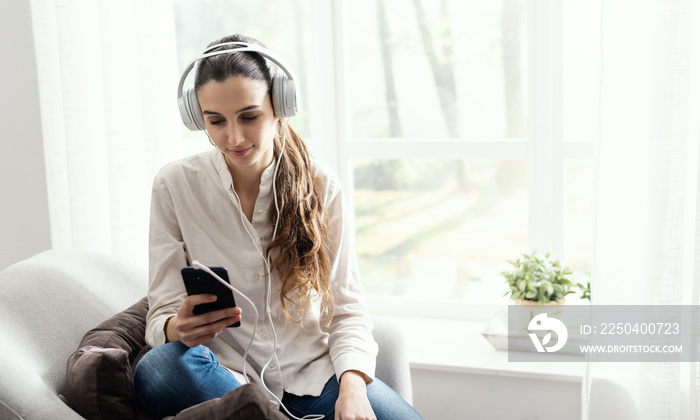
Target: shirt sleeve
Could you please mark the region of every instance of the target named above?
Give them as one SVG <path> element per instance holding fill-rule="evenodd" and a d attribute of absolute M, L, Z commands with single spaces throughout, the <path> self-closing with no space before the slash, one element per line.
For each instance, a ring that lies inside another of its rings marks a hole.
<path fill-rule="evenodd" d="M 355 370 L 364 374 L 366 382 L 371 382 L 375 374 L 377 346 L 372 335 L 373 324 L 366 306 L 363 287 L 359 273 L 354 243 L 354 231 L 345 200 L 341 191 L 338 187 L 332 194 L 327 205 L 327 212 L 329 219 L 329 246 L 331 265 L 330 285 L 335 301 L 333 318 L 329 325 L 326 319 L 321 319 L 321 326 L 329 335 L 329 345 L 330 355 L 338 380 L 347 370 Z"/>
<path fill-rule="evenodd" d="M 148 296 L 149 308 L 147 320 L 145 340 L 152 348 L 165 342 L 164 326 L 167 319 L 176 313 L 186 296 L 186 291 L 181 278 L 180 269 L 188 264 L 183 238 L 174 207 L 172 197 L 163 178 L 159 174 L 154 181 L 152 192 L 149 237 L 149 281 Z"/>

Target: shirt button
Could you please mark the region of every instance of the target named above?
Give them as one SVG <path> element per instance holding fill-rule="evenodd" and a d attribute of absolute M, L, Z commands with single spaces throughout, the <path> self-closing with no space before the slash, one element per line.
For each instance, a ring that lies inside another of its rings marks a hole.
<path fill-rule="evenodd" d="M 257 213 L 261 213 L 263 212 L 263 208 L 261 207 L 257 207 L 256 209 Z"/>
<path fill-rule="evenodd" d="M 273 370 L 277 369 L 276 368 L 276 366 L 274 363 L 270 365 L 270 369 Z"/>
<path fill-rule="evenodd" d="M 261 338 L 265 338 L 266 334 L 264 332 L 260 332 L 259 335 Z"/>

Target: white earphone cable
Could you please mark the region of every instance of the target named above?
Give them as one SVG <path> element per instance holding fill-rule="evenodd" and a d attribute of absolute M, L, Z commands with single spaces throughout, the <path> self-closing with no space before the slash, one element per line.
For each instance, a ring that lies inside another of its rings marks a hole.
<path fill-rule="evenodd" d="M 326 417 L 323 415 L 307 415 L 301 418 L 292 415 L 279 398 L 267 387 L 264 377 L 265 371 L 272 362 L 276 354 L 278 344 L 277 337 L 272 318 L 270 306 L 271 296 L 271 268 L 269 258 L 264 255 L 256 240 L 248 228 L 244 218 L 240 199 L 234 188 L 231 188 L 240 208 L 241 221 L 245 229 L 262 259 L 265 265 L 267 273 L 267 279 L 265 310 L 272 331 L 273 341 L 273 350 L 269 358 L 262 368 L 260 374 L 262 385 L 266 392 L 272 396 L 289 416 L 296 420 L 320 420 Z M 246 367 L 247 357 L 257 330 L 257 324 L 259 320 L 259 315 L 254 303 L 245 295 L 222 279 L 207 267 L 206 269 L 197 261 L 192 261 L 193 266 L 197 263 L 198 267 L 204 270 L 230 289 L 244 297 L 252 306 L 255 312 L 255 323 L 252 336 L 243 356 L 243 374 L 247 382 Z M 275 239 L 280 217 L 280 210 L 277 198 L 276 181 L 278 170 L 286 144 L 286 130 L 283 125 L 282 145 L 279 156 L 276 163 L 272 179 L 272 184 L 275 207 L 277 214 L 272 236 L 270 242 Z M 214 144 L 206 131 L 205 132 L 213 145 Z"/>

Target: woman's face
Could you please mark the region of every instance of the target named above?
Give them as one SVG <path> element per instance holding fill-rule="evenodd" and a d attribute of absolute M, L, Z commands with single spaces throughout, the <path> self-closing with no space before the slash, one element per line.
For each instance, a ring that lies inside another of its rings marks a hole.
<path fill-rule="evenodd" d="M 274 114 L 266 82 L 241 76 L 227 78 L 224 82 L 210 81 L 198 88 L 197 95 L 209 135 L 216 146 L 225 156 L 232 173 L 242 173 L 242 171 L 252 171 L 260 176 L 264 170 L 273 160 L 273 143 L 277 119 Z"/>

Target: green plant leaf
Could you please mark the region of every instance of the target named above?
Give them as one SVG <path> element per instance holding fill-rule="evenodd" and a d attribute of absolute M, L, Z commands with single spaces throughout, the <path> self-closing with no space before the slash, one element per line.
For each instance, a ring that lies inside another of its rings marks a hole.
<path fill-rule="evenodd" d="M 534 300 L 545 303 L 560 300 L 565 296 L 575 292 L 574 288 L 580 288 L 586 293 L 584 286 L 580 283 L 574 283 L 571 277 L 574 273 L 567 267 L 562 267 L 560 261 L 550 259 L 552 254 L 548 253 L 543 256 L 536 251 L 529 254 L 524 254 L 514 261 L 508 261 L 514 269 L 500 273 L 509 285 L 510 293 L 512 299 L 521 299 Z"/>

